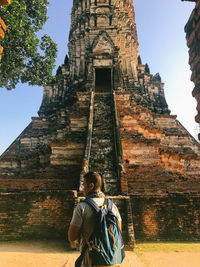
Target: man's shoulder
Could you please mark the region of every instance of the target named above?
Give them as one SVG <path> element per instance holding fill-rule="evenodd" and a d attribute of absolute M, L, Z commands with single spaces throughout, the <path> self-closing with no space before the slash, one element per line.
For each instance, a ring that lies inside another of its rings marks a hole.
<path fill-rule="evenodd" d="M 84 199 L 79 202 L 78 203 L 76 207 L 77 209 L 81 209 L 86 207 L 87 206 L 87 202 L 86 204 L 85 199 Z"/>

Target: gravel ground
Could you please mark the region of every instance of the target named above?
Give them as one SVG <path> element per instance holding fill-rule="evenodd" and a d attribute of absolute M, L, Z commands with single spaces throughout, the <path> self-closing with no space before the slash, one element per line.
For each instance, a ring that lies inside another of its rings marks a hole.
<path fill-rule="evenodd" d="M 0 267 L 73 267 L 75 259 L 78 257 L 79 253 L 74 251 L 67 251 L 67 249 L 64 245 L 59 243 L 46 242 L 0 242 Z M 143 252 L 136 254 L 130 251 L 126 251 L 126 257 L 120 267 L 200 267 L 200 252 L 193 252 L 189 251 L 181 252 L 164 252 L 160 251 L 152 252 Z"/>

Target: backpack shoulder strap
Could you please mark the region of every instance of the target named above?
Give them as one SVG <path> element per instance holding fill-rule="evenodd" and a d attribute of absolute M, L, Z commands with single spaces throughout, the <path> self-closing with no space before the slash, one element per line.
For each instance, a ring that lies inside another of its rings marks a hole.
<path fill-rule="evenodd" d="M 111 211 L 112 211 L 113 203 L 114 202 L 110 199 L 107 199 L 107 209 Z"/>
<path fill-rule="evenodd" d="M 97 213 L 100 209 L 96 202 L 91 198 L 87 198 L 83 201 L 85 202 L 92 206 L 95 210 Z"/>
<path fill-rule="evenodd" d="M 97 213 L 100 209 L 100 208 L 95 201 L 91 198 L 87 198 L 84 200 L 82 201 L 85 202 L 92 206 L 95 210 Z M 113 201 L 109 199 L 107 199 L 107 209 L 111 211 L 112 211 L 113 203 Z"/>

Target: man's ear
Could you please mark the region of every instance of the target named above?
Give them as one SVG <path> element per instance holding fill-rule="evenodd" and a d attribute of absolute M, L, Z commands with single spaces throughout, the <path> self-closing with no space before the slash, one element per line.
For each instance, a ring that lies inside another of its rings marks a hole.
<path fill-rule="evenodd" d="M 94 188 L 94 183 L 90 183 L 89 186 L 89 191 L 92 191 Z"/>

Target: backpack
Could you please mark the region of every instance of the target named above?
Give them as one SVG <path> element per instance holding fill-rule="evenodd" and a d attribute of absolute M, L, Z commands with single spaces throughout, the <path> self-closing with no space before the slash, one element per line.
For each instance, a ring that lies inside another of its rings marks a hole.
<path fill-rule="evenodd" d="M 102 265 L 106 266 L 115 265 L 121 264 L 125 256 L 124 247 L 120 229 L 119 230 L 118 220 L 112 211 L 113 202 L 109 198 L 107 201 L 107 209 L 100 208 L 92 198 L 87 198 L 83 201 L 92 206 L 95 212 L 94 229 L 89 239 L 89 252 L 93 265 L 97 266 Z"/>

